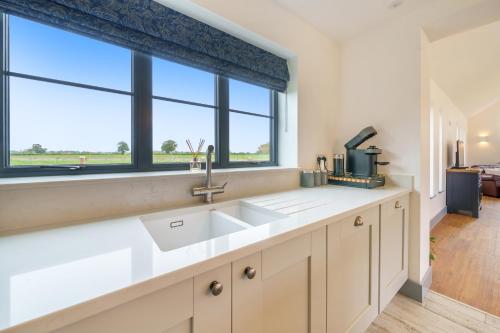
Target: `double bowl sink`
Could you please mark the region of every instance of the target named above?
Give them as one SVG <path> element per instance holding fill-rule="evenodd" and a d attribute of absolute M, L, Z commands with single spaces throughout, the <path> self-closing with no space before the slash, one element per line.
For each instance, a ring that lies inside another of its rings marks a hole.
<path fill-rule="evenodd" d="M 169 251 L 193 244 L 213 239 L 236 232 L 273 222 L 287 217 L 286 215 L 255 206 L 243 201 L 232 202 L 191 208 L 179 209 L 151 214 L 140 217 L 140 219 L 151 236 L 162 251 Z"/>

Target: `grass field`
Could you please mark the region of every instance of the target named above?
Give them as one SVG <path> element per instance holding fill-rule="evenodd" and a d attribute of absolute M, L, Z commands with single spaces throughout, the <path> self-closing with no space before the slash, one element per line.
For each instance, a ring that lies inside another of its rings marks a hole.
<path fill-rule="evenodd" d="M 86 164 L 90 165 L 123 164 L 131 164 L 131 154 L 108 153 L 68 154 L 51 153 L 39 154 L 11 153 L 10 158 L 10 165 L 14 166 L 63 165 L 80 165 L 80 157 L 85 157 Z M 188 163 L 191 159 L 190 153 L 179 153 L 167 154 L 154 152 L 153 159 L 153 163 Z M 239 161 L 265 161 L 269 160 L 269 154 L 246 153 L 230 154 L 230 160 L 234 162 Z"/>

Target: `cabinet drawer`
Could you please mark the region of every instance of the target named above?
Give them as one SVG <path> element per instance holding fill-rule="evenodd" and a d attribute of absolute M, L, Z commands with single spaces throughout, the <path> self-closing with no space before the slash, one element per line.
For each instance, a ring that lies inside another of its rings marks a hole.
<path fill-rule="evenodd" d="M 53 333 L 102 333 L 115 332 L 126 333 L 149 332 L 164 332 L 170 328 L 178 326 L 182 324 L 191 318 L 193 314 L 193 278 L 145 296 L 83 320 L 74 324 L 61 328 Z"/>

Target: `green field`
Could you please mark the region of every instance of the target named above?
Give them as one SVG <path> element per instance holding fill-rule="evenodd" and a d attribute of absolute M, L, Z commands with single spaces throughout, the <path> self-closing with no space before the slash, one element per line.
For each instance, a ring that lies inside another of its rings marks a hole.
<path fill-rule="evenodd" d="M 131 164 L 131 154 L 109 153 L 81 153 L 77 154 L 55 153 L 33 154 L 19 153 L 11 153 L 10 158 L 10 165 L 15 166 L 20 166 L 59 165 L 80 165 L 80 157 L 85 157 L 85 164 L 92 165 L 121 164 Z M 187 153 L 176 153 L 168 154 L 156 152 L 153 155 L 153 163 L 188 163 L 191 159 L 191 154 Z M 239 153 L 237 154 L 230 154 L 230 161 L 236 162 L 239 161 L 265 161 L 269 160 L 269 154 L 245 153 Z"/>

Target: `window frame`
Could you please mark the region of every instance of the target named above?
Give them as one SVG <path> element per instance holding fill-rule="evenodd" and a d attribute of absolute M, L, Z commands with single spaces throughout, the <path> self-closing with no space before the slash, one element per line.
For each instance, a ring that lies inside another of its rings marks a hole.
<path fill-rule="evenodd" d="M 153 103 L 154 99 L 205 107 L 209 106 L 199 103 L 153 95 L 153 56 L 138 51 L 130 50 L 131 56 L 131 88 L 130 92 L 67 81 L 9 72 L 8 67 L 9 47 L 8 43 L 9 39 L 8 15 L 0 12 L 0 62 L 1 66 L 0 91 L 0 178 L 13 177 L 96 174 L 159 171 L 189 170 L 189 163 L 153 163 Z M 131 164 L 109 164 L 80 166 L 76 165 L 32 166 L 10 166 L 9 123 L 9 80 L 11 76 L 46 82 L 127 95 L 131 96 Z M 229 77 L 214 74 L 215 86 L 214 92 L 215 98 L 215 105 L 210 107 L 214 112 L 215 142 L 206 144 L 214 144 L 216 148 L 216 161 L 212 167 L 219 169 L 230 168 L 278 166 L 278 92 L 269 89 L 269 102 L 270 112 L 269 116 L 229 109 Z M 270 122 L 270 161 L 230 161 L 229 150 L 229 112 L 234 112 L 268 118 Z M 41 22 L 40 23 L 63 30 L 67 29 Z"/>

